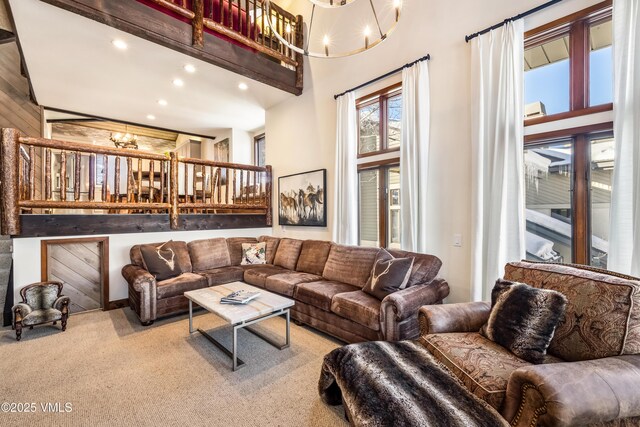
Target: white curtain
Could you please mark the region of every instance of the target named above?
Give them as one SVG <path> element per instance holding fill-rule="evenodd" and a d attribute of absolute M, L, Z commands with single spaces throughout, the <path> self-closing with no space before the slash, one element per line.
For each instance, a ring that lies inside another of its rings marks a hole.
<path fill-rule="evenodd" d="M 336 146 L 336 157 L 333 198 L 334 202 L 333 231 L 333 239 L 336 243 L 354 245 L 358 244 L 358 194 L 357 171 L 357 116 L 354 92 L 350 92 L 339 97 L 337 101 L 337 123 Z"/>
<path fill-rule="evenodd" d="M 615 0 L 613 4 L 614 52 L 614 133 L 616 146 L 612 188 L 610 243 L 608 262 L 608 269 L 622 273 L 640 276 L 640 51 L 640 0 Z"/>
<path fill-rule="evenodd" d="M 473 182 L 472 233 L 472 296 L 474 300 L 488 300 L 495 281 L 503 275 L 504 267 L 507 262 L 521 260 L 525 254 L 524 228 L 525 230 L 523 171 L 523 77 L 524 29 L 523 20 L 516 20 L 472 40 L 472 178 Z"/>
<path fill-rule="evenodd" d="M 403 70 L 402 79 L 402 131 L 400 157 L 400 178 L 401 230 L 401 247 L 406 250 L 425 253 L 427 241 L 426 226 L 429 149 L 430 110 L 429 71 L 427 61 L 421 61 L 416 64 Z"/>

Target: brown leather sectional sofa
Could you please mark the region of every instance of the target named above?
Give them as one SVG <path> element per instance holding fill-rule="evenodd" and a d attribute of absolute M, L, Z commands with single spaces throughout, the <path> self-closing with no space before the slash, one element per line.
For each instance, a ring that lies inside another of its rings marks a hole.
<path fill-rule="evenodd" d="M 293 319 L 349 342 L 410 339 L 419 336 L 418 311 L 422 305 L 440 304 L 449 293 L 447 281 L 436 277 L 442 262 L 435 256 L 390 250 L 395 257 L 411 256 L 415 258 L 407 288 L 390 294 L 381 301 L 362 291 L 368 279 L 379 249 L 340 245 L 325 241 L 301 240 L 265 236 L 258 238 L 216 238 L 186 242 L 174 242 L 174 249 L 184 272 L 179 276 L 159 282 L 145 269 L 139 244 L 130 249 L 131 264 L 123 267 L 122 273 L 129 285 L 129 303 L 143 324 L 150 324 L 158 317 L 186 311 L 189 303 L 183 295 L 185 291 L 237 281 L 244 281 L 252 285 L 292 298 L 297 302 L 290 312 Z M 266 242 L 266 265 L 241 265 L 242 243 L 259 241 Z"/>

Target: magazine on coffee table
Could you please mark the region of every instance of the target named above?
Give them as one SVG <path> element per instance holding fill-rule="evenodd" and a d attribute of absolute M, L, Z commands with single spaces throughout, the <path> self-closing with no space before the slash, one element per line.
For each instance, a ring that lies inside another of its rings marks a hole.
<path fill-rule="evenodd" d="M 225 304 L 245 304 L 252 300 L 260 295 L 260 292 L 253 292 L 244 290 L 240 290 L 231 293 L 226 296 L 220 299 L 220 303 Z"/>

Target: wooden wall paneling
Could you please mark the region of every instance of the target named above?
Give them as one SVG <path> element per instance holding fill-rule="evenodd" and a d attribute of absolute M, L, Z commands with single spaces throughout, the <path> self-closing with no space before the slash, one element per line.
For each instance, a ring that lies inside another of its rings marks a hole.
<path fill-rule="evenodd" d="M 59 280 L 65 285 L 63 292 L 71 298 L 71 312 L 76 312 L 101 308 L 105 310 L 110 309 L 109 294 L 109 252 L 108 237 L 91 237 L 87 238 L 81 238 L 46 240 L 41 241 L 41 280 Z"/>
<path fill-rule="evenodd" d="M 41 109 L 31 101 L 29 94 L 29 85 L 28 80 L 21 75 L 20 70 L 21 59 L 16 43 L 7 43 L 5 44 L 0 44 L 0 127 L 6 127 L 17 128 L 24 135 L 37 137 L 41 136 Z"/>
<path fill-rule="evenodd" d="M 21 215 L 22 232 L 14 238 L 80 235 L 113 234 L 155 232 L 165 232 L 172 231 L 168 214 L 99 215 L 51 214 L 53 215 Z M 181 215 L 177 219 L 177 230 L 187 231 L 196 230 L 239 229 L 270 227 L 265 213 L 261 214 L 244 213 L 240 214 L 226 214 L 220 213 L 216 215 L 200 214 Z"/>

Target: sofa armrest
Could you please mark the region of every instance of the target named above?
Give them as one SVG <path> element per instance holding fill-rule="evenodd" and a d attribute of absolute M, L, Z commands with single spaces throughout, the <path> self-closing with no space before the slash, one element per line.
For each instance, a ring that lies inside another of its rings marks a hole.
<path fill-rule="evenodd" d="M 440 304 L 445 297 L 449 294 L 449 288 L 448 283 L 443 279 L 437 278 L 426 284 L 413 286 L 406 289 L 395 292 L 389 295 L 382 300 L 380 316 L 381 326 L 381 330 L 385 339 L 390 341 L 417 338 L 419 330 L 418 323 L 418 312 L 421 306 L 432 304 Z"/>
<path fill-rule="evenodd" d="M 140 294 L 139 302 L 135 302 L 136 308 L 135 310 L 139 317 L 142 323 L 148 323 L 156 319 L 156 305 L 157 293 L 155 277 L 143 268 L 132 264 L 122 267 L 122 275 L 131 287 Z M 130 294 L 129 298 L 130 302 L 134 301 Z"/>
<path fill-rule="evenodd" d="M 491 307 L 489 302 L 472 302 L 470 303 L 458 303 L 434 306 L 426 306 L 421 308 L 419 315 L 421 335 L 440 333 L 469 332 L 478 332 L 488 319 Z"/>
<path fill-rule="evenodd" d="M 549 425 L 562 427 L 587 425 L 640 416 L 640 393 L 638 393 L 638 380 L 640 376 L 640 355 L 628 355 L 586 361 L 536 365 L 520 368 L 512 373 L 509 380 L 502 416 L 514 426 Z"/>

